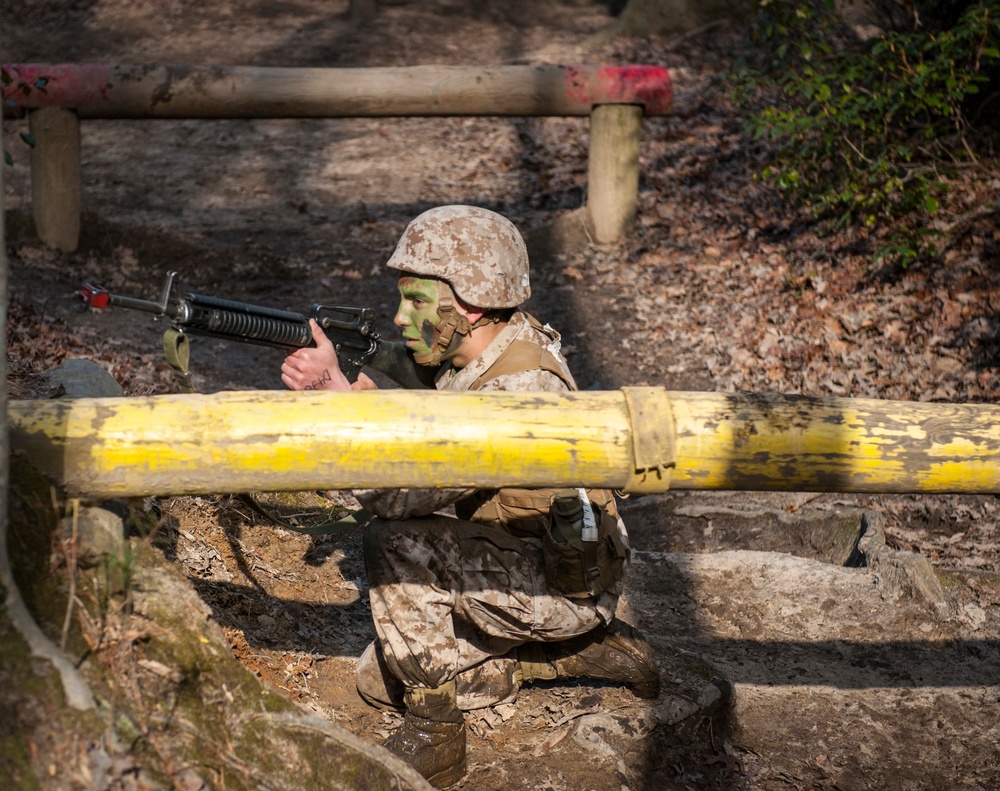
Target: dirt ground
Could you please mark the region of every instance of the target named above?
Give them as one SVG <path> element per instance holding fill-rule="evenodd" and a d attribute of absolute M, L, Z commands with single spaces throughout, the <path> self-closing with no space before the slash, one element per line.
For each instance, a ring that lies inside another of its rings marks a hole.
<path fill-rule="evenodd" d="M 609 3 L 582 0 L 488 3 L 448 0 L 382 1 L 376 23 L 360 28 L 350 23 L 346 2 L 319 0 L 154 3 L 141 0 L 60 0 L 3 12 L 1 48 L 5 62 L 91 62 L 298 66 L 549 63 L 655 63 L 670 67 L 678 100 L 674 115 L 644 121 L 639 219 L 634 233 L 616 245 L 559 244 L 550 229 L 586 200 L 587 125 L 584 119 L 438 119 L 84 122 L 84 225 L 80 250 L 64 255 L 41 247 L 31 233 L 29 151 L 18 137 L 26 122 L 6 121 L 4 141 L 15 162 L 3 174 L 9 263 L 11 370 L 22 377 L 76 356 L 98 360 L 134 395 L 176 391 L 174 375 L 159 357 L 161 325 L 131 312 L 79 313 L 71 297 L 84 280 L 130 296 L 155 298 L 169 269 L 192 291 L 303 312 L 316 301 L 374 306 L 382 335 L 393 337 L 394 281 L 383 265 L 409 218 L 436 204 L 473 203 L 501 211 L 523 228 L 533 254 L 532 312 L 561 330 L 570 365 L 585 390 L 654 383 L 671 389 L 840 395 L 942 402 L 995 401 L 1000 393 L 1000 230 L 975 222 L 943 252 L 946 265 L 898 269 L 869 263 L 873 240 L 858 232 L 824 236 L 751 177 L 762 151 L 745 137 L 721 81 L 739 46 L 739 31 L 716 28 L 686 37 L 605 41 L 597 36 L 615 22 Z M 516 704 L 471 714 L 470 772 L 460 789 L 857 788 L 1000 788 L 1000 549 L 997 498 L 984 496 L 678 495 L 628 500 L 623 508 L 636 552 L 635 575 L 622 613 L 650 634 L 665 680 L 664 698 L 649 705 L 614 687 L 538 685 L 523 690 Z M 218 497 L 168 498 L 147 505 L 161 518 L 157 543 L 187 575 L 243 664 L 288 699 L 366 739 L 381 742 L 399 718 L 364 706 L 353 687 L 355 661 L 372 637 L 358 531 L 319 540 L 274 527 L 223 492 Z M 198 390 L 279 389 L 280 352 L 196 338 L 191 359 Z M 829 523 L 877 513 L 889 555 L 865 568 L 832 557 Z M 289 511 L 307 521 L 329 504 L 352 506 L 349 495 L 334 493 Z M 125 787 L 125 771 L 107 773 L 107 788 Z M 56 773 L 51 788 L 87 788 Z M 173 787 L 200 788 L 190 775 L 176 775 Z M 1000 174 L 987 187 L 1000 197 Z M 225 787 L 202 771 L 202 784 Z"/>

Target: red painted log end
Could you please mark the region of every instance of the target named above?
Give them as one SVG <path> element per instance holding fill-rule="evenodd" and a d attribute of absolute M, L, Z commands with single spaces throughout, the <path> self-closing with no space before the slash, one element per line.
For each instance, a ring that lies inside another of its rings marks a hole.
<path fill-rule="evenodd" d="M 666 67 L 649 65 L 627 65 L 623 66 L 566 66 L 566 93 L 572 100 L 591 105 L 608 104 L 632 104 L 643 105 L 645 115 L 661 115 L 669 113 L 672 103 L 672 85 L 669 71 Z"/>
<path fill-rule="evenodd" d="M 9 79 L 2 85 L 3 117 L 23 117 L 28 110 L 44 107 L 77 108 L 91 106 L 106 98 L 111 87 L 110 74 L 112 67 L 106 64 L 3 64 L 3 71 Z"/>

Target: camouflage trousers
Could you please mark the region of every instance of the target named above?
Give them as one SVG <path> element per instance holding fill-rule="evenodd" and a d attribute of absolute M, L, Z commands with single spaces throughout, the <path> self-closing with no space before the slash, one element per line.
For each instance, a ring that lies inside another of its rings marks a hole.
<path fill-rule="evenodd" d="M 434 688 L 459 676 L 463 671 L 488 663 L 498 665 L 489 672 L 512 675 L 517 646 L 527 642 L 564 640 L 591 630 L 606 622 L 593 599 L 570 599 L 548 588 L 540 546 L 491 527 L 447 517 L 433 516 L 399 521 L 377 520 L 367 527 L 364 537 L 364 553 L 373 619 L 387 670 L 406 687 Z"/>

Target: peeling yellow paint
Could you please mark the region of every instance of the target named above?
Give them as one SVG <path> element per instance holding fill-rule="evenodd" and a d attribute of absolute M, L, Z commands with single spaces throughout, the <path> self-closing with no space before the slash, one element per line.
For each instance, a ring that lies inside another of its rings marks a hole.
<path fill-rule="evenodd" d="M 924 490 L 994 492 L 1000 491 L 1000 468 L 995 461 L 981 461 L 974 459 L 959 461 L 951 461 L 931 465 L 923 481 Z"/>
<path fill-rule="evenodd" d="M 969 438 L 956 436 L 949 443 L 933 443 L 928 453 L 933 456 L 955 458 L 962 457 L 971 459 L 977 457 L 984 457 L 989 455 L 989 445 L 975 442 Z"/>
<path fill-rule="evenodd" d="M 630 416 L 623 392 L 537 393 L 446 393 L 395 390 L 352 393 L 250 392 L 65 401 L 11 402 L 8 415 L 13 450 L 26 454 L 71 496 L 118 496 L 328 488 L 575 486 L 618 488 L 634 485 L 633 440 L 668 419 L 674 422 L 676 464 L 670 484 L 673 488 L 899 492 L 1000 492 L 1000 407 L 769 395 L 668 392 L 669 409 L 652 408 L 638 417 Z"/>

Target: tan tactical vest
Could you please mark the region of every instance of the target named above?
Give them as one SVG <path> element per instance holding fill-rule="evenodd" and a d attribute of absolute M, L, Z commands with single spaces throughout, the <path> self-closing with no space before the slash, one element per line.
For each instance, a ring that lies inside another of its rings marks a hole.
<path fill-rule="evenodd" d="M 508 487 L 503 489 L 479 491 L 455 504 L 456 515 L 461 519 L 500 528 L 518 537 L 544 539 L 549 528 L 549 514 L 552 497 L 562 488 L 530 489 Z M 572 391 L 577 389 L 575 382 L 564 362 L 541 345 L 526 340 L 517 340 L 504 350 L 490 368 L 475 381 L 469 389 L 478 391 L 487 382 L 498 377 L 533 370 L 545 370 L 561 378 Z M 588 490 L 587 494 L 603 513 L 603 518 L 617 523 L 618 513 L 613 494 L 610 490 Z M 534 329 L 548 336 L 547 332 L 534 317 L 524 313 Z"/>

